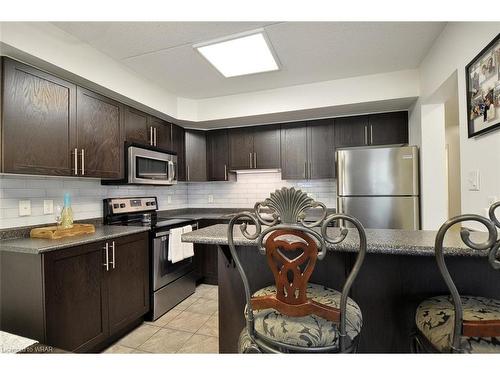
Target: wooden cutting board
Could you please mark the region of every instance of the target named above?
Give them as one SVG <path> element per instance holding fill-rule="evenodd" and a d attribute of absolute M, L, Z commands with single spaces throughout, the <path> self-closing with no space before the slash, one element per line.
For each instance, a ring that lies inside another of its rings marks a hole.
<path fill-rule="evenodd" d="M 35 228 L 30 231 L 30 237 L 34 238 L 53 239 L 59 239 L 65 237 L 87 234 L 95 233 L 95 226 L 92 224 L 73 224 L 73 228 L 64 229 L 58 226 L 43 227 L 39 228 Z"/>

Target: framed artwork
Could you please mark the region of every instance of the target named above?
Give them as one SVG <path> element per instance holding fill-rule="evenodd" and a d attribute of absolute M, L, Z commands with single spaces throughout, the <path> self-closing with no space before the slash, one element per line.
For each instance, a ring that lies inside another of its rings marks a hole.
<path fill-rule="evenodd" d="M 467 111 L 468 127 L 468 134 L 469 138 L 500 128 L 500 33 L 466 66 Z"/>

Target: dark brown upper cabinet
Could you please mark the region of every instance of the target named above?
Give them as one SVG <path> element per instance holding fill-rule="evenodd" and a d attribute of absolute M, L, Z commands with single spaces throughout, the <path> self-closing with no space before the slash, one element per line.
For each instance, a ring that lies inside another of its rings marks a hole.
<path fill-rule="evenodd" d="M 267 169 L 280 168 L 280 162 L 281 158 L 280 151 L 280 124 L 270 125 L 255 127 L 253 129 L 254 140 L 253 145 L 254 158 L 253 163 L 253 168 L 262 169 Z"/>
<path fill-rule="evenodd" d="M 307 177 L 308 160 L 307 153 L 308 149 L 307 132 L 307 127 L 306 122 L 298 122 L 294 123 L 290 123 L 282 124 L 281 129 L 281 161 L 282 179 L 306 179 Z"/>
<path fill-rule="evenodd" d="M 231 170 L 244 169 L 248 169 L 252 168 L 253 162 L 253 130 L 249 127 L 245 127 L 241 128 L 233 128 L 228 130 L 229 150 L 229 164 Z"/>
<path fill-rule="evenodd" d="M 281 166 L 283 179 L 320 179 L 333 178 L 335 175 L 335 166 L 334 161 L 335 149 L 333 119 L 328 119 L 303 122 L 282 124 L 281 129 Z"/>
<path fill-rule="evenodd" d="M 68 176 L 74 174 L 74 167 L 72 153 L 76 145 L 75 129 L 76 111 L 76 86 L 59 78 L 13 60 L 5 58 L 3 62 L 3 119 L 1 155 L 3 173 L 14 173 Z"/>
<path fill-rule="evenodd" d="M 369 120 L 368 116 L 352 116 L 350 117 L 336 118 L 334 127 L 335 129 L 335 139 L 337 147 L 352 147 L 369 145 Z"/>
<path fill-rule="evenodd" d="M 280 167 L 280 125 L 267 125 L 266 126 L 235 128 L 229 130 L 229 164 L 231 170 L 242 169 L 271 169 Z"/>
<path fill-rule="evenodd" d="M 77 155 L 75 159 L 78 163 L 78 169 L 81 176 L 108 178 L 118 178 L 122 175 L 123 157 L 122 130 L 121 132 L 123 105 L 111 99 L 83 88 L 77 87 Z"/>
<path fill-rule="evenodd" d="M 228 129 L 222 129 L 220 130 L 216 130 L 208 131 L 206 135 L 207 141 L 207 165 L 208 181 L 228 181 L 229 165 L 229 148 Z"/>
<path fill-rule="evenodd" d="M 320 179 L 335 178 L 335 153 L 334 130 L 334 123 L 333 119 L 321 119 L 323 120 L 307 121 L 307 128 L 308 154 L 307 179 Z"/>
<path fill-rule="evenodd" d="M 172 146 L 172 141 L 171 124 L 165 121 L 155 117 L 150 116 L 149 121 L 149 125 L 152 130 L 153 140 L 152 146 L 154 146 L 165 150 L 170 151 Z"/>
<path fill-rule="evenodd" d="M 207 181 L 207 160 L 206 137 L 206 132 L 198 130 L 186 130 L 185 134 L 186 154 L 186 181 Z"/>
<path fill-rule="evenodd" d="M 137 143 L 146 145 L 150 145 L 150 135 L 148 123 L 149 116 L 145 113 L 130 107 L 126 106 L 124 110 L 124 124 L 125 140 L 129 142 Z"/>
<path fill-rule="evenodd" d="M 335 134 L 336 146 L 341 147 L 349 147 L 379 145 L 404 144 L 408 143 L 408 114 L 405 110 L 398 112 L 394 112 L 360 116 L 354 116 L 335 119 Z"/>
<path fill-rule="evenodd" d="M 408 112 L 403 111 L 401 112 L 394 112 L 369 115 L 370 145 L 408 144 Z"/>
<path fill-rule="evenodd" d="M 185 129 L 172 123 L 171 129 L 171 133 L 172 143 L 171 151 L 176 152 L 177 154 L 177 177 L 178 181 L 186 181 L 185 147 Z"/>

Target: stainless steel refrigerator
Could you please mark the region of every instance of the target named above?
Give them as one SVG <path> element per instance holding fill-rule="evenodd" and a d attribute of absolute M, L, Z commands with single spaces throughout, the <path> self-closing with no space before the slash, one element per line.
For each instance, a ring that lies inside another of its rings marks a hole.
<path fill-rule="evenodd" d="M 336 152 L 337 182 L 337 208 L 338 212 L 352 215 L 359 219 L 365 228 L 394 229 L 420 229 L 419 173 L 419 165 L 418 148 L 414 146 L 406 146 L 394 147 L 379 147 L 340 149 Z"/>

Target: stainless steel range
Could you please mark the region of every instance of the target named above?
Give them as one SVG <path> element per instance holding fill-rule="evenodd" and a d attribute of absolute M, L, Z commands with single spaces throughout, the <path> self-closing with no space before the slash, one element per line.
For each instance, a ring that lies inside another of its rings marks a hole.
<path fill-rule="evenodd" d="M 193 256 L 174 263 L 168 260 L 169 250 L 169 236 L 172 229 L 191 225 L 193 229 L 197 229 L 198 223 L 192 219 L 182 218 L 172 218 L 162 217 L 158 212 L 158 203 L 156 197 L 134 197 L 132 198 L 109 198 L 103 200 L 104 224 L 109 225 L 133 225 L 148 226 L 150 230 L 150 288 L 151 310 L 148 316 L 148 320 L 156 320 L 195 291 L 195 284 Z"/>

